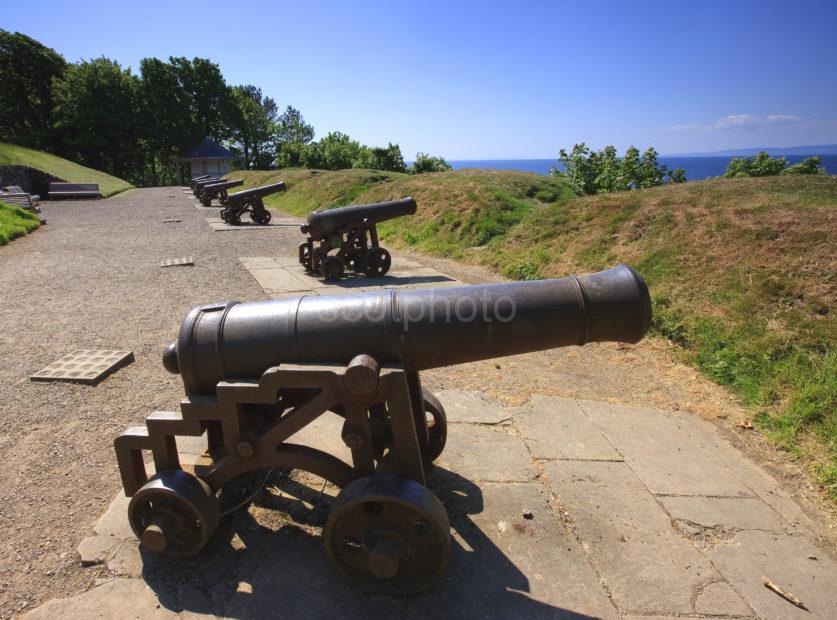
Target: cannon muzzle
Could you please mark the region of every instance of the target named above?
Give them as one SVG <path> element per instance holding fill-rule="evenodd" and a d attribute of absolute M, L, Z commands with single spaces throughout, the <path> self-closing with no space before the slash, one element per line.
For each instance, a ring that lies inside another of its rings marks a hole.
<path fill-rule="evenodd" d="M 309 235 L 314 241 L 318 241 L 352 223 L 367 220 L 373 223 L 377 223 L 403 216 L 415 214 L 417 207 L 415 199 L 411 197 L 401 199 L 364 205 L 353 205 L 320 211 L 314 211 L 309 214 L 306 225 L 301 228 L 302 232 Z"/>
<path fill-rule="evenodd" d="M 651 323 L 651 305 L 648 290 L 640 275 L 625 264 L 602 272 L 559 279 L 431 289 L 401 290 L 385 289 L 363 293 L 325 296 L 309 296 L 247 303 L 231 302 L 195 307 L 184 319 L 177 342 L 168 346 L 162 360 L 166 369 L 181 374 L 187 394 L 214 394 L 218 381 L 257 380 L 268 368 L 284 363 L 348 363 L 359 354 L 369 354 L 381 364 L 398 364 L 410 372 L 547 349 L 602 341 L 637 342 L 644 336 Z"/>

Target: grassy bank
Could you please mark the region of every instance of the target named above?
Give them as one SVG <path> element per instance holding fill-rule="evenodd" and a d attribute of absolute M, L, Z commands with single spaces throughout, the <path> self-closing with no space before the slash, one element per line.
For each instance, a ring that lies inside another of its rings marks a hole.
<path fill-rule="evenodd" d="M 514 279 L 533 279 L 601 269 L 622 261 L 633 265 L 647 278 L 655 304 L 655 331 L 678 345 L 677 353 L 715 381 L 732 389 L 753 411 L 755 425 L 779 445 L 809 463 L 816 477 L 837 500 L 837 329 L 835 322 L 837 289 L 837 177 L 778 177 L 704 181 L 594 197 L 579 197 L 561 180 L 517 172 L 476 170 L 411 176 L 362 170 L 332 172 L 300 171 L 245 173 L 248 186 L 281 179 L 290 183 L 288 192 L 270 198 L 270 206 L 299 215 L 321 208 L 414 195 L 420 207 L 416 216 L 386 223 L 379 228 L 388 244 L 410 246 L 424 252 L 484 264 Z"/>
<path fill-rule="evenodd" d="M 4 245 L 15 238 L 27 234 L 40 226 L 40 222 L 37 216 L 30 212 L 20 208 L 0 202 L 0 246 Z"/>
<path fill-rule="evenodd" d="M 8 164 L 24 166 L 37 169 L 69 182 L 86 182 L 99 184 L 101 194 L 106 197 L 133 187 L 129 182 L 93 169 L 82 166 L 73 162 L 48 153 L 14 145 L 0 142 L 0 164 Z"/>

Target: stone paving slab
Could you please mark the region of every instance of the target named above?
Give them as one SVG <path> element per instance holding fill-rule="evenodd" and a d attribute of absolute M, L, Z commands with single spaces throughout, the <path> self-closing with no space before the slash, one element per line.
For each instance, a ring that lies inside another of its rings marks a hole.
<path fill-rule="evenodd" d="M 577 401 L 570 399 L 550 398 L 534 395 L 527 406 L 513 410 L 516 423 L 535 459 L 560 459 L 622 461 L 622 457 L 587 417 Z"/>
<path fill-rule="evenodd" d="M 815 618 L 832 619 L 837 618 L 837 563 L 803 537 L 757 531 L 743 531 L 717 545 L 709 554 L 712 561 L 736 589 L 743 594 L 758 616 L 765 618 Z M 799 609 L 765 587 L 762 582 L 762 577 L 767 577 L 785 591 L 794 595 L 804 603 L 810 611 Z"/>
<path fill-rule="evenodd" d="M 458 422 L 464 422 L 484 424 L 511 424 L 512 414 L 496 400 L 485 396 L 482 392 L 455 390 L 446 390 L 433 393 L 443 406 L 449 423 Z"/>
<path fill-rule="evenodd" d="M 688 435 L 674 423 L 666 413 L 653 410 L 631 408 L 591 401 L 579 401 L 580 406 L 613 447 L 620 452 L 649 490 L 655 495 L 692 495 L 746 497 L 754 494 L 731 471 L 704 448 L 690 441 Z"/>
<path fill-rule="evenodd" d="M 443 453 L 437 461 L 440 465 L 470 480 L 489 482 L 527 482 L 535 479 L 537 472 L 524 442 L 510 430 L 501 426 L 495 427 L 470 424 L 450 424 L 448 431 L 447 443 Z"/>
<path fill-rule="evenodd" d="M 682 520 L 706 528 L 720 527 L 726 530 L 735 530 L 750 529 L 772 531 L 781 531 L 782 523 L 778 514 L 760 500 L 747 498 L 720 498 L 663 496 L 658 500 L 672 518 Z"/>
<path fill-rule="evenodd" d="M 553 493 L 562 507 L 573 518 L 573 526 L 585 543 L 592 562 L 618 607 L 625 612 L 690 614 L 695 612 L 693 601 L 699 588 L 722 578 L 705 556 L 672 529 L 669 517 L 648 492 L 642 482 L 625 463 L 589 461 L 550 461 L 543 466 Z"/>
<path fill-rule="evenodd" d="M 782 489 L 768 473 L 734 447 L 721 433 L 719 429 L 707 421 L 685 412 L 673 412 L 668 414 L 688 438 L 690 442 L 701 446 L 730 471 L 734 471 L 760 499 L 778 513 L 784 519 L 788 526 L 815 538 L 818 536 L 818 528 L 786 491 Z"/>

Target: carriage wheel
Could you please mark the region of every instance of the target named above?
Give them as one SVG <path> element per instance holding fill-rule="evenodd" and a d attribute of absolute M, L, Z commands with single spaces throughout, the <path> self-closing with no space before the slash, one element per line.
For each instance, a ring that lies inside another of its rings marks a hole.
<path fill-rule="evenodd" d="M 189 557 L 195 555 L 205 546 L 218 524 L 219 514 L 217 499 L 205 482 L 181 470 L 169 470 L 157 474 L 141 487 L 131 499 L 128 510 L 129 524 L 145 548 L 153 552 L 178 557 Z"/>
<path fill-rule="evenodd" d="M 391 265 L 391 257 L 388 251 L 381 247 L 376 247 L 368 249 L 364 256 L 362 267 L 367 276 L 372 277 L 381 277 L 387 273 Z"/>
<path fill-rule="evenodd" d="M 328 555 L 338 572 L 351 583 L 367 591 L 391 595 L 411 594 L 428 588 L 442 576 L 450 554 L 450 528 L 448 516 L 443 505 L 435 495 L 419 483 L 390 474 L 378 474 L 356 480 L 342 489 L 332 506 L 323 535 Z"/>

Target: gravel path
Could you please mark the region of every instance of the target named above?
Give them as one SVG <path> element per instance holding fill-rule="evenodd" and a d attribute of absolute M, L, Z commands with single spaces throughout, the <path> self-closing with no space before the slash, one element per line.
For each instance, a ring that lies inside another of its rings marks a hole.
<path fill-rule="evenodd" d="M 159 361 L 163 346 L 174 338 L 184 314 L 196 304 L 231 299 L 250 300 L 267 298 L 238 260 L 241 256 L 294 255 L 300 238 L 295 228 L 214 233 L 204 218 L 215 211 L 197 209 L 179 187 L 132 190 L 107 200 L 48 203 L 43 207 L 49 226 L 0 249 L 0 284 L 3 312 L 0 322 L 0 587 L 0 619 L 52 598 L 74 594 L 89 587 L 102 573 L 99 567 L 81 568 L 75 549 L 121 487 L 111 444 L 114 437 L 155 410 L 176 410 L 183 393 L 179 378 L 165 373 Z M 791 485 L 804 504 L 817 510 L 819 520 L 832 518 L 798 470 L 754 433 L 734 429 L 746 414 L 725 391 L 697 376 L 694 370 L 673 360 L 662 341 L 652 340 L 635 347 L 605 345 L 527 355 L 433 371 L 422 376 L 428 388 L 480 389 L 513 405 L 537 393 L 692 411 L 713 418 L 728 429 L 736 444 L 761 457 Z M 28 376 L 75 349 L 132 349 L 137 360 L 95 387 L 58 383 L 32 383 Z M 447 261 L 414 257 L 466 282 L 496 280 L 491 273 Z M 195 267 L 160 268 L 161 259 L 193 255 Z M 181 223 L 163 223 L 167 219 L 181 219 Z"/>
<path fill-rule="evenodd" d="M 43 210 L 49 225 L 0 249 L 0 287 L 4 307 L 0 323 L 0 513 L 0 618 L 49 598 L 74 593 L 91 584 L 98 571 L 80 568 L 74 549 L 119 489 L 119 477 L 111 445 L 114 437 L 155 410 L 175 410 L 183 394 L 179 379 L 162 371 L 160 354 L 165 343 L 172 340 L 185 313 L 197 303 L 223 299 L 264 299 L 263 291 L 241 266 L 237 257 L 290 251 L 291 235 L 281 235 L 287 247 L 277 247 L 281 237 L 274 231 L 214 233 L 205 221 L 206 212 L 195 208 L 179 187 L 130 191 L 107 200 L 46 203 Z M 137 360 L 97 386 L 29 382 L 28 376 L 74 349 L 129 349 Z M 195 267 L 160 268 L 160 259 L 193 255 Z M 181 223 L 162 223 L 166 219 L 182 219 Z"/>

